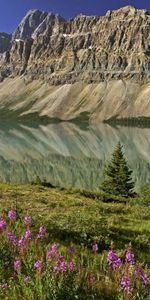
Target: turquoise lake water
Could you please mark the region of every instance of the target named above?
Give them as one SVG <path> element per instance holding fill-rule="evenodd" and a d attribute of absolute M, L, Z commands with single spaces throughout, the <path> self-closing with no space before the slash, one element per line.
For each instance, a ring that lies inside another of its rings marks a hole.
<path fill-rule="evenodd" d="M 31 123 L 11 122 L 0 124 L 0 181 L 18 183 L 23 183 L 35 181 L 37 176 L 51 183 L 56 186 L 84 188 L 93 190 L 98 188 L 103 178 L 104 165 L 109 159 L 114 148 L 119 140 L 124 146 L 124 151 L 129 163 L 129 166 L 134 170 L 133 175 L 136 185 L 137 190 L 146 185 L 150 184 L 150 129 L 146 128 L 130 127 L 123 127 L 119 126 L 115 127 L 105 124 L 101 124 L 97 127 L 89 126 L 85 128 L 71 123 L 43 124 L 39 123 L 29 122 Z"/>

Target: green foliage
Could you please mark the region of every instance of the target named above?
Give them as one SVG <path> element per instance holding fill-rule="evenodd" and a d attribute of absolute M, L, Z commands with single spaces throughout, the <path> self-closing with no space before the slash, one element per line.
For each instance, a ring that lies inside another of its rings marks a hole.
<path fill-rule="evenodd" d="M 42 181 L 41 178 L 38 176 L 37 175 L 35 182 L 32 182 L 33 185 L 37 185 L 43 187 L 41 186 L 45 187 L 54 188 L 54 187 L 51 183 L 46 181 L 46 177 L 45 179 L 44 177 Z"/>
<path fill-rule="evenodd" d="M 122 249 L 126 245 L 131 241 L 134 247 L 137 256 L 140 261 L 146 261 L 150 265 L 150 204 L 150 192 L 145 190 L 143 195 L 133 199 L 110 195 L 100 196 L 101 193 L 86 192 L 67 190 L 63 189 L 42 187 L 37 185 L 24 185 L 0 184 L 1 195 L 0 208 L 0 216 L 2 211 L 7 210 L 10 208 L 16 209 L 16 200 L 17 202 L 17 208 L 20 212 L 25 211 L 29 214 L 31 213 L 35 221 L 33 224 L 34 228 L 41 225 L 43 218 L 46 225 L 51 240 L 57 240 L 64 244 L 69 243 L 72 241 L 77 245 L 85 244 L 90 247 L 93 240 L 97 240 L 101 251 L 109 248 L 110 241 L 113 239 L 118 250 Z M 109 199 L 113 199 L 113 201 L 109 201 Z M 126 199 L 126 205 L 124 202 Z"/>
<path fill-rule="evenodd" d="M 83 190 L 79 192 L 81 193 L 80 194 L 90 199 L 96 199 L 101 201 L 105 203 L 121 203 L 125 204 L 130 203 L 131 198 L 127 198 L 122 196 L 118 196 L 106 193 L 102 191 L 98 192 L 96 192 Z"/>
<path fill-rule="evenodd" d="M 35 184 L 41 186 L 42 184 L 42 182 L 39 176 L 37 176 L 36 179 Z"/>
<path fill-rule="evenodd" d="M 49 235 L 47 230 L 43 232 L 41 238 L 37 240 L 37 233 L 41 232 L 38 226 L 38 219 L 33 219 L 30 214 L 31 222 L 25 223 L 24 212 L 17 211 L 15 219 L 8 218 L 8 210 L 1 213 L 1 220 L 5 221 L 4 226 L 1 222 L 0 237 L 0 248 L 2 251 L 0 258 L 0 299 L 9 300 L 90 300 L 92 299 L 97 300 L 130 300 L 141 299 L 148 300 L 150 288 L 149 283 L 149 272 L 147 268 L 143 266 L 137 261 L 133 264 L 126 260 L 126 253 L 124 248 L 117 253 L 113 248 L 113 243 L 111 243 L 111 251 L 102 251 L 95 242 L 90 244 L 90 249 L 85 245 L 76 246 L 72 243 L 69 243 L 64 246 L 63 241 L 60 243 L 56 242 L 52 244 L 52 240 Z M 130 292 L 132 297 L 128 298 L 127 291 L 125 287 L 121 284 L 123 276 L 127 276 L 131 282 Z M 141 269 L 145 282 L 142 277 L 137 277 L 136 272 L 137 267 Z M 15 238 L 10 239 L 8 233 L 15 233 Z M 112 266 L 120 259 L 120 264 L 117 268 Z M 24 238 L 23 243 L 18 243 L 23 236 Z M 132 249 L 130 245 L 126 251 Z M 13 264 L 19 261 L 19 265 Z M 40 266 L 34 263 L 40 262 Z M 96 245 L 96 250 L 92 247 Z M 30 231 L 31 235 L 27 235 Z M 135 261 L 133 256 L 132 261 Z"/>
<path fill-rule="evenodd" d="M 101 186 L 101 189 L 105 192 L 109 194 L 117 195 L 119 196 L 130 197 L 134 195 L 133 191 L 134 185 L 131 175 L 132 175 L 132 171 L 130 170 L 128 166 L 122 150 L 122 146 L 119 141 L 117 145 L 115 150 L 113 154 L 112 153 L 112 158 L 110 162 L 106 167 L 105 172 L 105 179 Z"/>

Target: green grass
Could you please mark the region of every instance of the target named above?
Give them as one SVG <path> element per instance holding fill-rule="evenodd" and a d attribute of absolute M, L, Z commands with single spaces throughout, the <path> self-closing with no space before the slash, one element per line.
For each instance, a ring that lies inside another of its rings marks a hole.
<path fill-rule="evenodd" d="M 31 214 L 39 225 L 44 219 L 44 223 L 47 227 L 50 239 L 58 240 L 65 244 L 67 243 L 73 242 L 78 245 L 83 244 L 90 248 L 93 241 L 97 240 L 99 244 L 100 252 L 109 249 L 110 241 L 113 240 L 117 249 L 121 252 L 129 243 L 131 241 L 138 260 L 143 262 L 147 262 L 150 268 L 150 204 L 150 191 L 145 191 L 138 199 L 130 199 L 125 203 L 122 199 L 111 197 L 111 202 L 110 203 L 106 201 L 107 197 L 103 195 L 88 192 L 82 191 L 67 190 L 55 188 L 48 188 L 40 186 L 28 185 L 22 185 L 0 184 L 0 212 L 12 208 L 22 210 Z"/>
<path fill-rule="evenodd" d="M 150 209 L 149 202 L 150 191 L 145 189 L 140 197 L 132 199 L 121 198 L 99 192 L 99 193 L 69 189 L 51 188 L 38 185 L 24 185 L 0 184 L 0 214 L 7 224 L 4 229 L 0 231 L 0 299 L 21 300 L 86 300 L 90 299 L 101 300 L 123 300 L 127 299 L 122 288 L 121 283 L 123 275 L 128 275 L 132 283 L 132 300 L 149 300 L 149 284 L 145 288 L 135 274 L 136 268 L 140 266 L 147 274 L 150 274 Z M 24 216 L 28 214 L 31 215 L 33 220 L 31 228 L 32 238 L 26 241 L 26 247 L 21 249 L 15 244 L 11 244 L 8 240 L 8 232 L 14 232 L 18 241 L 29 227 L 24 221 Z M 107 261 L 108 248 L 109 250 L 112 239 L 114 242 L 114 248 L 121 259 L 122 263 L 122 267 L 115 271 L 110 268 Z M 71 260 L 75 261 L 76 268 L 72 273 L 69 268 L 64 275 L 60 272 L 59 274 L 55 274 L 53 267 L 58 265 L 59 254 L 63 255 L 68 267 Z M 125 252 L 129 247 L 130 241 L 132 245 L 135 254 L 136 262 L 134 266 L 125 263 Z M 48 261 L 46 253 L 54 242 L 58 245 L 59 251 L 53 258 Z M 43 240 L 37 242 L 36 237 L 39 228 L 42 224 L 46 226 L 46 233 Z M 17 217 L 15 221 L 10 221 L 8 217 L 8 209 L 17 210 Z M 14 261 L 21 260 L 21 269 L 15 273 L 15 277 L 11 277 L 14 271 Z M 39 258 L 42 262 L 42 271 L 36 271 L 34 264 Z M 92 244 L 98 242 L 98 253 L 92 253 Z M 67 248 L 71 245 L 75 248 L 75 253 L 70 255 Z M 28 274 L 31 279 L 31 283 L 25 284 L 24 279 Z M 93 283 L 90 281 L 91 275 L 95 278 Z M 3 288 L 3 285 L 8 287 Z"/>

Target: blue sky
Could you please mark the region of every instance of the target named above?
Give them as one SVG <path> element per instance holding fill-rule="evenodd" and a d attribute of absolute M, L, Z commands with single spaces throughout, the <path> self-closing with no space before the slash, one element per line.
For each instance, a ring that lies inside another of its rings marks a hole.
<path fill-rule="evenodd" d="M 105 14 L 107 10 L 111 9 L 115 9 L 124 6 L 128 5 L 132 5 L 141 8 L 147 8 L 150 12 L 150 0 L 0 0 L 0 32 L 4 31 L 7 32 L 13 32 L 20 21 L 29 9 L 37 8 L 43 10 L 47 11 L 51 11 L 55 13 L 59 13 L 61 15 L 66 18 L 70 18 L 80 13 L 84 13 L 90 15 L 101 15 Z"/>

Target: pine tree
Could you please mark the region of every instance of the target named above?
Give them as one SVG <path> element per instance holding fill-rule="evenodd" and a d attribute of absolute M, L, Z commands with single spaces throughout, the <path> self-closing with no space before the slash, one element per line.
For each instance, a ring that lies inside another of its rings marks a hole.
<path fill-rule="evenodd" d="M 119 142 L 116 147 L 113 154 L 112 153 L 112 158 L 109 164 L 106 166 L 105 171 L 105 179 L 101 186 L 101 190 L 109 194 L 119 195 L 122 196 L 129 197 L 133 196 L 133 193 L 134 183 L 132 180 L 132 170 L 130 170 L 128 166 L 127 161 L 124 156 L 121 143 Z"/>

